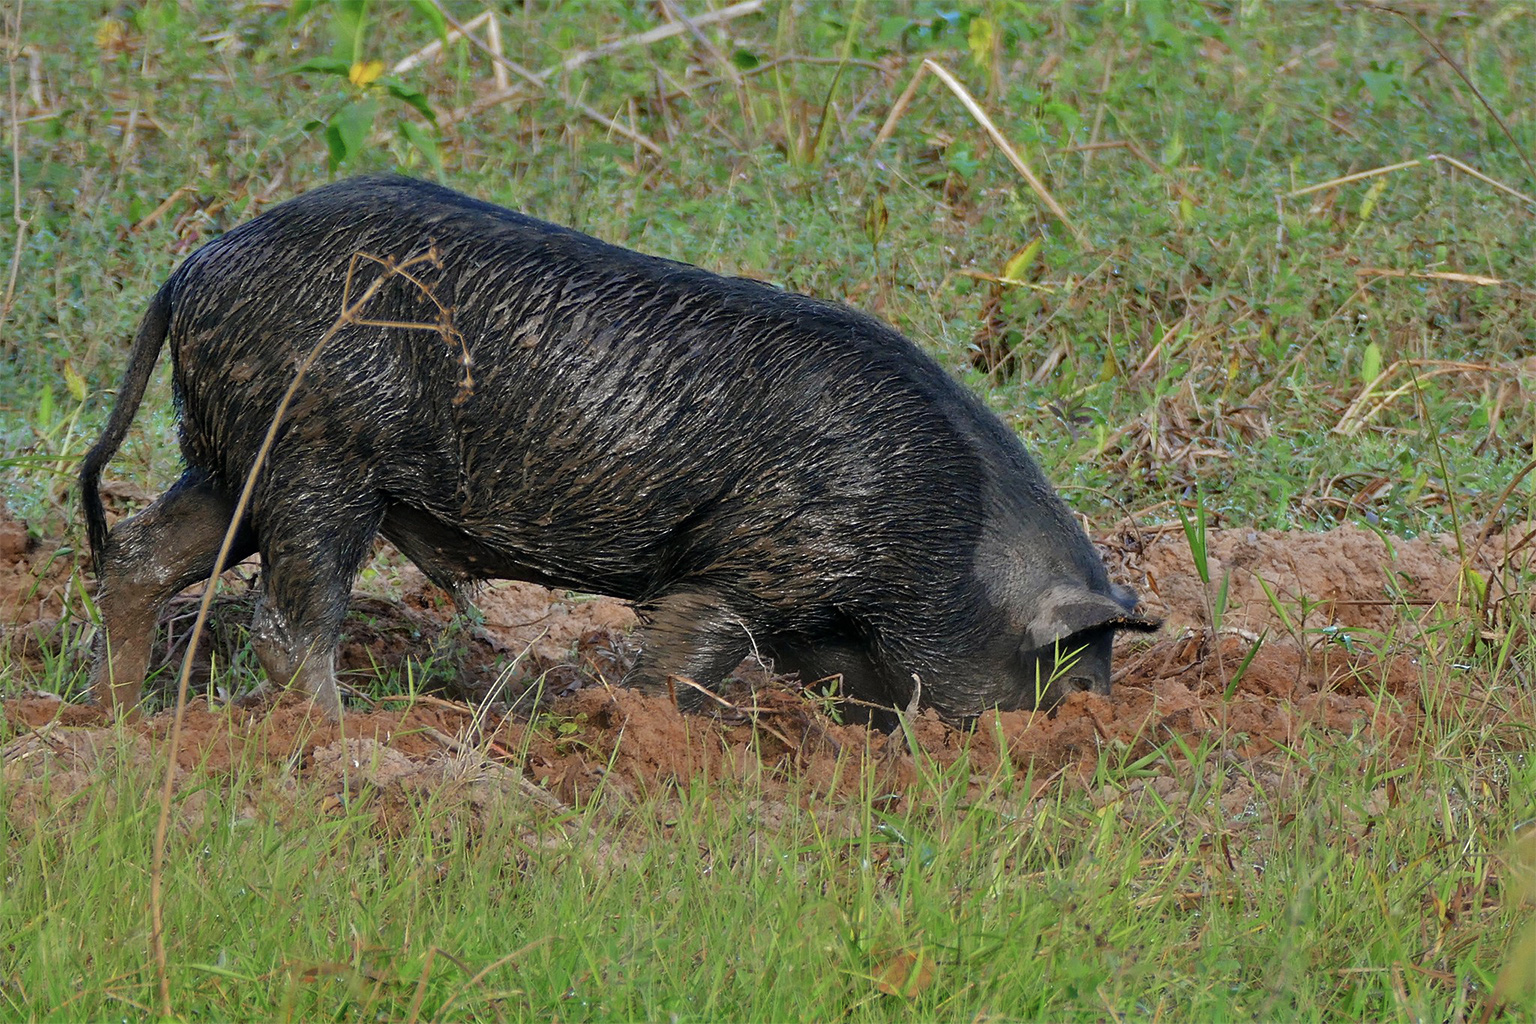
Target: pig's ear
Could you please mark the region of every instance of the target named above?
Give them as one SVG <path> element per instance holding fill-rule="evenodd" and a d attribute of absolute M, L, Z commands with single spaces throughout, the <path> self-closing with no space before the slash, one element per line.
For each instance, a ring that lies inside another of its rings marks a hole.
<path fill-rule="evenodd" d="M 1114 596 L 1101 594 L 1083 587 L 1057 586 L 1042 594 L 1037 612 L 1027 628 L 1026 643 L 1033 649 L 1043 648 L 1059 640 L 1094 629 L 1107 628 L 1115 630 L 1153 631 L 1160 627 L 1160 622 L 1133 614 L 1136 598 L 1128 588 L 1118 588 Z"/>

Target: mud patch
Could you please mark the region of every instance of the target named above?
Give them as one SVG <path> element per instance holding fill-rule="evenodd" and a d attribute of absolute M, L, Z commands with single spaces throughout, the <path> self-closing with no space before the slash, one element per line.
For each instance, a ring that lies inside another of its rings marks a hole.
<path fill-rule="evenodd" d="M 1483 606 L 1467 597 L 1467 575 L 1450 539 L 1387 540 L 1349 526 L 1323 534 L 1210 531 L 1211 578 L 1226 581 L 1226 603 L 1199 582 L 1182 532 L 1108 538 L 1110 562 L 1169 623 L 1160 635 L 1120 642 L 1113 698 L 1076 694 L 1053 713 L 995 712 L 962 729 L 926 711 L 892 734 L 843 722 L 826 702 L 755 664 L 743 664 L 720 706 L 710 715 L 683 715 L 669 699 L 614 687 L 628 665 L 633 614 L 622 604 L 509 583 L 482 592 L 480 621 L 456 620 L 449 599 L 387 550 L 372 566 L 348 616 L 339 659 L 342 677 L 357 693 L 385 693 L 408 677 L 418 696 L 355 697 L 341 726 L 320 719 L 295 695 L 256 713 L 194 699 L 173 756 L 183 778 L 209 772 L 263 781 L 242 813 L 282 813 L 300 791 L 372 810 L 383 833 L 395 832 L 429 812 L 435 827 L 477 827 L 494 808 L 517 800 L 557 811 L 597 803 L 614 814 L 698 780 L 742 785 L 765 800 L 845 798 L 870 789 L 899 805 L 929 765 L 967 764 L 974 789 L 1003 772 L 1075 772 L 1087 781 L 1107 750 L 1124 762 L 1160 752 L 1149 783 L 1163 798 L 1176 789 L 1178 752 L 1217 743 L 1233 759 L 1283 757 L 1311 733 L 1391 752 L 1415 740 L 1427 711 L 1449 696 L 1489 708 L 1489 682 L 1471 670 L 1446 673 L 1446 621 L 1464 644 L 1482 612 L 1484 639 L 1499 640 L 1500 614 L 1529 605 L 1528 546 L 1500 535 L 1481 545 L 1471 565 L 1485 584 Z M 103 764 L 149 765 L 166 751 L 173 716 L 166 711 L 111 728 L 95 708 L 18 692 L 14 671 L 4 714 L 6 793 L 23 818 L 56 808 Z M 58 616 L 74 560 L 43 555 L 30 541 L 0 559 L 0 599 L 19 612 L 6 621 L 13 667 L 28 656 L 80 657 L 46 613 Z M 219 601 L 193 685 L 205 690 L 211 659 L 224 666 L 241 659 L 254 594 L 237 585 Z M 157 659 L 178 665 L 195 604 L 184 596 L 167 610 Z M 1529 715 L 1530 694 L 1501 702 Z M 1439 652 L 1426 677 L 1426 651 Z"/>

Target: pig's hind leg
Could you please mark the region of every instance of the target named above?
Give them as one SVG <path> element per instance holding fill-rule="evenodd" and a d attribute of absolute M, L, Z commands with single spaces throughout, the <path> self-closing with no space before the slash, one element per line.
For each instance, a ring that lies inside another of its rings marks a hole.
<path fill-rule="evenodd" d="M 369 554 L 382 514 L 382 503 L 371 495 L 351 495 L 339 487 L 326 491 L 308 490 L 263 501 L 269 510 L 258 528 L 263 565 L 264 588 L 252 624 L 252 642 L 271 684 L 300 686 L 331 719 L 340 718 L 341 702 L 335 676 L 336 646 L 355 578 Z"/>
<path fill-rule="evenodd" d="M 96 640 L 91 689 L 97 704 L 116 709 L 132 709 L 137 703 L 147 670 L 160 608 L 166 600 L 189 585 L 208 578 L 234 510 L 229 496 L 209 483 L 198 470 L 189 470 L 167 491 L 145 509 L 114 527 L 102 558 L 98 602 L 103 626 Z M 248 528 L 239 530 L 225 565 L 237 563 L 255 551 L 254 538 Z"/>
<path fill-rule="evenodd" d="M 625 685 L 655 693 L 675 692 L 678 705 L 685 710 L 700 710 L 708 700 L 698 687 L 716 691 L 726 675 L 752 651 L 754 642 L 748 623 L 722 600 L 709 592 L 691 591 L 674 594 L 649 602 L 638 609 L 643 625 L 642 651 L 623 681 Z"/>

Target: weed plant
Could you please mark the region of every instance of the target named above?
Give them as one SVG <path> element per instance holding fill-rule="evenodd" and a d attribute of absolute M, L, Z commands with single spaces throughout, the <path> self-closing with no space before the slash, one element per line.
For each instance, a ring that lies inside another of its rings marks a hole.
<path fill-rule="evenodd" d="M 0 213 L 7 267 L 0 327 L 0 492 L 37 538 L 78 549 L 74 465 L 103 419 L 145 300 L 189 250 L 283 198 L 342 174 L 391 169 L 428 177 L 617 243 L 866 308 L 915 337 L 1020 432 L 1069 501 L 1097 525 L 1180 523 L 1204 545 L 1206 527 L 1309 529 L 1356 521 L 1395 535 L 1513 525 L 1530 518 L 1533 332 L 1531 67 L 1536 65 L 1536 11 L 1518 4 L 1368 6 L 1231 2 L 765 4 L 703 25 L 703 5 L 496 4 L 503 65 L 460 38 L 436 60 L 399 64 L 482 13 L 478 4 L 152 3 L 13 5 L 6 12 L 7 91 Z M 384 829 L 367 785 L 320 793 L 301 765 L 190 771 L 179 786 L 165 884 L 167 962 L 175 1014 L 188 1019 L 1531 1019 L 1536 998 L 1519 958 L 1534 945 L 1517 842 L 1536 816 L 1527 610 L 1513 600 L 1492 642 L 1466 614 L 1420 636 L 1423 712 L 1408 736 L 1342 735 L 1302 726 L 1295 744 L 1262 758 L 1240 758 L 1224 738 L 1158 737 L 1149 753 L 1107 746 L 1064 772 L 923 767 L 916 788 L 895 802 L 869 779 L 859 800 L 833 801 L 809 789 L 769 803 L 750 780 L 682 782 L 615 810 L 604 799 L 562 811 L 514 799 L 479 820 L 461 820 L 429 793 Z M 41 810 L 20 800 L 30 735 L 12 725 L 1 789 L 0 1016 L 60 1020 L 148 1017 L 160 1012 L 147 912 L 155 759 L 109 758 Z M 165 367 L 111 472 L 131 505 L 178 474 Z M 875 134 L 924 57 L 960 78 L 1082 232 L 1065 230 L 950 93 L 929 78 L 881 145 Z M 38 676 L 0 638 L 0 694 L 78 688 L 79 658 L 48 659 Z M 72 585 L 65 618 L 80 631 L 92 618 L 87 590 Z M 673 20 L 675 35 L 604 50 Z M 1207 579 L 1212 615 L 1226 603 L 1223 580 Z M 254 681 L 244 664 L 225 680 L 235 692 Z"/>

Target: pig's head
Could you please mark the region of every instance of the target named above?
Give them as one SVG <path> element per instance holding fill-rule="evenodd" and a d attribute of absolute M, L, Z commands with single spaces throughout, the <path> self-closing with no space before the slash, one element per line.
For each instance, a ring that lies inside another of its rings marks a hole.
<path fill-rule="evenodd" d="M 1134 614 L 1138 596 L 1129 588 L 1110 583 L 1106 594 L 1079 584 L 1058 583 L 1038 596 L 1033 617 L 1023 631 L 1013 658 L 1017 670 L 1022 669 L 1022 679 L 1015 677 L 1019 690 L 1018 707 L 1051 708 L 1069 693 L 1083 691 L 1109 696 L 1114 634 L 1120 630 L 1147 631 L 1157 629 L 1159 623 Z"/>
<path fill-rule="evenodd" d="M 990 635 L 979 644 L 963 685 L 968 703 L 982 707 L 1049 709 L 1073 691 L 1109 695 L 1114 635 L 1123 630 L 1146 632 L 1158 629 L 1159 622 L 1136 614 L 1138 600 L 1134 590 L 1110 582 L 1097 550 L 1061 506 L 1046 506 L 1028 529 L 988 530 L 976 554 L 975 571 L 990 609 L 985 613 Z"/>

